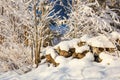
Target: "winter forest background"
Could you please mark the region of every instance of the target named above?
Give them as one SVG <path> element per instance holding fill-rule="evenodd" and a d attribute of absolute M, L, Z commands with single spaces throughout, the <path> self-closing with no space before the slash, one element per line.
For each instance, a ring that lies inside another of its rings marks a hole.
<path fill-rule="evenodd" d="M 116 53 L 115 51 L 115 56 L 119 56 L 120 46 L 120 0 L 0 0 L 0 74 L 2 74 L 6 72 L 15 70 L 16 71 L 21 74 L 26 73 L 32 70 L 33 69 L 33 65 L 36 64 L 35 68 L 36 67 L 41 66 L 42 58 L 43 57 L 41 53 L 46 47 L 50 46 L 54 46 L 63 41 L 70 40 L 77 38 L 79 38 L 78 39 L 87 34 L 88 35 L 94 37 L 99 35 L 103 35 L 107 37 L 113 44 L 115 47 Z M 111 34 L 112 32 L 116 32 L 115 33 L 114 37 L 111 38 Z"/>

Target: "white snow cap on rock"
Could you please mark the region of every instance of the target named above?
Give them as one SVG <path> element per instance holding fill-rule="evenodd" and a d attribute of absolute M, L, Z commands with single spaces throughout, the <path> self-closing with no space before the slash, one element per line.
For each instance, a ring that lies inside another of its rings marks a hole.
<path fill-rule="evenodd" d="M 80 47 L 76 47 L 76 51 L 74 52 L 78 53 L 81 53 L 87 50 L 89 50 L 89 46 L 87 45 Z"/>
<path fill-rule="evenodd" d="M 0 16 L 0 22 L 1 22 L 5 20 L 4 17 Z"/>
<path fill-rule="evenodd" d="M 69 45 L 69 41 L 64 41 L 60 42 L 58 45 L 54 46 L 54 47 L 56 50 L 59 46 L 61 50 L 63 50 L 68 51 L 70 46 Z"/>
<path fill-rule="evenodd" d="M 116 31 L 115 31 L 111 33 L 111 37 L 114 39 L 120 39 L 120 33 Z"/>
<path fill-rule="evenodd" d="M 93 36 L 87 34 L 83 35 L 80 39 L 80 41 L 85 42 L 86 42 Z"/>
<path fill-rule="evenodd" d="M 95 37 L 94 37 L 88 40 L 87 43 L 92 46 L 97 47 L 110 48 L 115 48 L 115 44 L 114 46 L 113 44 L 106 36 L 102 35 L 99 36 Z"/>
<path fill-rule="evenodd" d="M 77 47 L 78 45 L 76 44 L 80 42 L 80 39 L 76 38 L 71 40 L 70 39 L 69 44 L 70 48 Z"/>
<path fill-rule="evenodd" d="M 71 48 L 73 48 L 77 46 L 77 43 L 81 40 L 77 39 L 73 39 L 68 41 L 63 41 L 59 43 L 59 44 L 54 47 L 56 50 L 59 46 L 61 50 L 63 50 L 67 51 Z"/>
<path fill-rule="evenodd" d="M 49 47 L 46 51 L 46 55 L 49 54 L 50 54 L 53 59 L 55 59 L 58 55 L 56 51 L 55 51 L 53 47 Z"/>

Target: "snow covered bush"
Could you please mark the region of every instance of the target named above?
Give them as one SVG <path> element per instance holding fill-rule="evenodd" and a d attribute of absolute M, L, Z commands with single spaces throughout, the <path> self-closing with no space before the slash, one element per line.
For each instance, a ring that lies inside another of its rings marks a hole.
<path fill-rule="evenodd" d="M 110 33 L 110 32 L 115 30 L 116 31 L 118 27 L 119 24 L 120 26 L 120 15 L 116 13 L 113 9 L 110 9 L 107 5 L 105 9 L 101 8 L 101 7 L 98 2 L 99 0 L 98 1 L 96 0 L 94 1 L 96 2 L 90 3 L 86 1 L 83 1 L 79 0 L 78 3 L 73 5 L 72 8 L 71 13 L 69 15 L 69 19 L 67 21 L 69 28 L 70 28 L 68 32 L 65 36 L 65 38 L 71 38 L 75 37 L 79 38 L 81 36 L 85 34 L 91 34 L 95 35 L 100 34 Z"/>
<path fill-rule="evenodd" d="M 0 42 L 0 64 L 1 62 L 0 71 L 2 72 L 6 71 L 11 70 L 21 69 L 22 67 L 26 67 L 30 65 L 31 65 L 32 62 L 31 53 L 30 47 L 28 47 L 28 48 L 24 46 L 24 44 L 25 40 L 29 37 L 24 34 L 25 32 L 26 31 L 24 27 L 26 26 L 28 27 L 32 27 L 30 26 L 34 24 L 31 22 L 32 17 L 30 13 L 29 12 L 28 7 L 31 1 L 31 0 L 1 0 L 0 3 L 0 37 L 1 35 Z M 26 32 L 29 33 L 29 31 Z"/>
<path fill-rule="evenodd" d="M 58 0 L 57 0 L 54 2 L 50 3 L 46 0 L 1 0 L 0 3 L 0 55 L 1 53 L 0 60 L 1 65 L 2 63 L 0 70 L 7 71 L 9 70 L 20 69 L 25 66 L 27 67 L 28 66 L 33 64 L 33 60 L 35 60 L 35 65 L 36 63 L 37 67 L 40 61 L 40 56 L 41 50 L 42 48 L 47 46 L 52 45 L 52 40 L 53 40 L 55 36 L 60 35 L 56 32 L 52 31 L 51 30 L 49 26 L 55 21 L 59 19 L 57 18 L 60 18 L 55 16 L 59 13 L 59 11 L 55 13 L 53 7 Z M 8 57 L 9 56 L 11 57 Z"/>
<path fill-rule="evenodd" d="M 69 26 L 69 30 L 64 36 L 65 39 L 80 38 L 84 35 L 88 35 L 94 37 L 102 34 L 102 35 L 106 36 L 109 40 L 109 41 L 113 43 L 113 45 L 117 48 L 115 48 L 118 52 L 119 50 L 120 43 L 119 45 L 117 39 L 112 38 L 110 34 L 115 31 L 116 32 L 119 34 L 120 34 L 120 12 L 119 7 L 111 7 L 111 1 L 107 0 L 103 0 L 103 2 L 102 2 L 99 0 L 87 0 L 83 1 L 81 0 L 77 0 L 77 2 L 72 5 L 72 9 L 70 14 L 69 15 L 69 19 L 67 19 L 67 25 Z M 117 0 L 116 1 L 119 3 Z M 102 7 L 103 6 L 105 7 Z"/>
<path fill-rule="evenodd" d="M 4 72 L 5 71 L 16 69 L 20 69 L 25 66 L 27 67 L 33 63 L 33 57 L 35 57 L 35 53 L 40 54 L 40 50 L 43 45 L 43 43 L 46 41 L 44 40 L 49 40 L 49 41 L 53 39 L 54 34 L 49 28 L 49 26 L 53 20 L 53 18 L 57 13 L 52 16 L 49 16 L 51 12 L 53 12 L 51 4 L 46 5 L 46 1 L 42 0 L 34 2 L 33 0 L 0 0 L 0 61 L 1 65 L 0 70 Z M 37 57 L 39 57 L 38 54 Z M 42 14 L 41 12 L 42 10 Z"/>
<path fill-rule="evenodd" d="M 1 73 L 4 72 L 12 70 L 21 70 L 22 71 L 22 69 L 28 68 L 30 70 L 32 67 L 29 66 L 32 65 L 31 51 L 30 48 L 25 48 L 24 45 L 13 43 L 8 43 L 6 42 L 1 45 L 0 46 L 0 65 L 1 63 L 0 67 L 0 71 Z M 24 73 L 25 71 L 21 72 Z"/>

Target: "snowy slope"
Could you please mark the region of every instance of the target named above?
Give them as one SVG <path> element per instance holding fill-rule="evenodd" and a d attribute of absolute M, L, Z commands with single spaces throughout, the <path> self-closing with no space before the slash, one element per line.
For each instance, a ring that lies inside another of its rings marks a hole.
<path fill-rule="evenodd" d="M 51 63 L 49 67 L 48 68 L 48 63 L 44 63 L 44 60 L 42 61 L 38 67 L 39 68 L 35 68 L 33 67 L 32 71 L 29 72 L 24 74 L 19 74 L 19 72 L 17 71 L 10 71 L 3 74 L 1 72 L 0 76 L 0 80 L 120 80 L 120 58 L 116 56 L 113 56 L 107 53 L 103 52 L 100 55 L 101 60 L 102 58 L 102 62 L 100 63 L 94 62 L 94 57 L 92 53 L 90 52 L 87 53 L 86 56 L 81 59 L 73 59 L 72 57 L 66 58 L 65 58 L 62 56 L 57 55 L 55 51 L 54 52 L 54 48 L 58 48 L 56 47 L 60 46 L 60 48 L 64 50 L 68 50 L 69 48 L 74 47 L 79 50 L 76 50 L 76 52 L 84 51 L 85 50 L 89 50 L 89 47 L 87 45 L 80 47 L 77 46 L 77 43 L 81 40 L 79 39 L 72 39 L 74 40 L 65 41 L 61 42 L 57 45 L 53 47 L 48 47 L 42 51 L 44 56 L 46 54 L 51 54 L 52 58 L 58 63 L 60 63 L 60 65 L 56 67 L 54 67 Z M 106 39 L 105 37 L 104 41 Z M 96 38 L 95 36 L 95 38 L 94 41 Z M 93 39 L 92 37 L 91 39 Z M 97 40 L 99 40 L 98 38 Z M 99 36 L 98 37 L 99 39 Z"/>
<path fill-rule="evenodd" d="M 102 35 L 99 36 L 91 38 L 87 41 L 88 44 L 96 47 L 111 48 L 115 48 L 115 47 L 111 41 L 110 43 L 110 41 L 106 36 Z"/>
<path fill-rule="evenodd" d="M 18 73 L 11 71 L 12 72 L 8 72 L 4 74 L 0 75 L 0 80 L 120 80 L 120 59 L 118 57 L 114 57 L 104 53 L 101 53 L 100 57 L 104 60 L 100 63 L 93 62 L 93 55 L 90 54 L 92 53 L 88 53 L 85 57 L 81 59 L 77 59 L 65 58 L 61 56 L 59 56 L 56 58 L 58 62 L 63 63 L 61 64 L 57 67 L 53 67 L 52 64 L 49 68 L 46 64 L 41 63 L 38 68 L 34 69 L 30 72 L 22 75 L 16 74 Z"/>

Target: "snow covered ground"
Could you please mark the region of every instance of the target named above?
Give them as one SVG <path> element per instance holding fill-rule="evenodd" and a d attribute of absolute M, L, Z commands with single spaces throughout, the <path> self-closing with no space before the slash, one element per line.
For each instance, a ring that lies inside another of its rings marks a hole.
<path fill-rule="evenodd" d="M 120 56 L 119 58 L 117 54 L 116 56 L 117 49 L 119 50 L 118 54 L 120 54 L 120 27 L 119 29 L 120 21 L 120 12 L 118 8 L 114 9 L 110 8 L 108 4 L 104 10 L 96 0 L 94 3 L 89 3 L 85 2 L 88 0 L 82 0 L 70 8 L 70 13 L 65 17 L 69 16 L 69 17 L 62 26 L 62 27 L 59 26 L 53 29 L 54 26 L 51 26 L 51 30 L 59 30 L 57 31 L 61 33 L 59 34 L 67 33 L 63 35 L 65 36 L 60 37 L 62 41 L 62 39 L 70 39 L 74 37 L 78 38 L 81 37 L 80 39 L 75 39 L 67 41 L 63 41 L 61 42 L 57 45 L 53 47 L 49 47 L 45 49 L 42 51 L 43 55 L 50 54 L 53 59 L 58 63 L 61 63 L 56 67 L 55 68 L 52 64 L 44 63 L 45 59 L 39 64 L 38 68 L 32 67 L 32 71 L 31 68 L 32 63 L 31 54 L 31 48 L 26 46 L 27 47 L 24 46 L 27 39 L 32 39 L 37 42 L 39 40 L 41 40 L 41 37 L 37 40 L 34 35 L 37 35 L 36 32 L 34 30 L 33 26 L 35 26 L 34 21 L 37 21 L 33 18 L 35 17 L 40 24 L 36 25 L 38 26 L 38 31 L 38 37 L 42 35 L 44 37 L 50 37 L 51 34 L 46 34 L 47 28 L 46 29 L 46 24 L 54 22 L 53 20 L 55 20 L 55 24 L 58 18 L 54 19 L 52 18 L 56 17 L 56 15 L 62 13 L 58 13 L 60 11 L 58 10 L 52 10 L 51 11 L 52 7 L 48 10 L 48 8 L 45 9 L 45 13 L 40 16 L 41 14 L 41 10 L 46 4 L 42 6 L 42 3 L 38 4 L 37 4 L 36 8 L 38 12 L 35 13 L 38 15 L 34 15 L 35 9 L 31 9 L 35 7 L 35 5 L 36 1 L 42 2 L 40 0 L 36 0 L 34 3 L 33 0 L 0 0 L 0 36 L 2 36 L 1 41 L 0 41 L 2 45 L 0 45 L 0 80 L 120 80 Z M 60 49 L 57 51 L 62 51 L 67 52 L 71 48 L 75 48 L 76 54 L 82 54 L 82 52 L 88 51 L 88 53 L 81 59 L 73 59 L 72 57 L 66 58 L 62 56 L 59 56 L 61 52 L 58 52 L 59 54 L 56 54 L 57 49 Z M 99 48 L 107 50 L 101 53 L 100 52 L 100 57 L 102 60 L 102 62 L 98 63 L 94 61 L 94 59 L 93 55 L 90 51 L 90 46 L 95 47 L 96 51 Z M 57 6 L 65 5 L 68 6 L 66 0 L 59 0 L 57 1 L 61 1 L 65 4 L 59 3 L 61 4 Z M 49 15 L 54 12 L 56 13 L 54 16 L 47 16 Z M 82 43 L 82 47 L 77 45 L 81 41 Z M 26 27 L 29 29 L 25 30 L 24 31 L 22 27 Z M 56 43 L 60 41 L 54 40 L 55 44 Z M 109 48 L 111 51 L 111 53 L 108 52 Z M 111 31 L 116 31 L 111 33 L 110 34 Z M 26 31 L 28 35 L 23 35 L 26 34 Z M 39 28 L 42 26 L 44 28 Z M 113 53 L 114 51 L 115 49 L 115 54 Z M 64 12 L 65 10 L 61 12 L 65 13 Z M 110 1 L 112 0 L 108 0 L 106 1 Z M 83 44 L 85 41 L 85 45 Z M 98 35 L 101 34 L 102 32 L 102 35 Z M 68 9 L 67 12 L 69 12 Z M 41 0 L 44 1 L 46 0 Z M 53 1 L 55 0 L 50 0 Z M 80 0 L 75 0 L 78 1 Z M 63 28 L 64 25 L 64 30 Z M 50 65 L 49 67 L 47 66 Z"/>
<path fill-rule="evenodd" d="M 102 60 L 102 62 L 100 63 L 93 62 L 93 55 L 91 53 L 87 53 L 87 54 L 84 58 L 80 59 L 72 59 L 71 57 L 69 58 L 65 58 L 61 56 L 57 56 L 53 54 L 52 58 L 53 57 L 55 57 L 56 62 L 60 63 L 61 64 L 57 67 L 53 67 L 52 63 L 49 68 L 48 65 L 48 64 L 42 62 L 39 66 L 38 68 L 33 68 L 32 71 L 29 72 L 25 74 L 18 74 L 18 72 L 14 71 L 10 71 L 3 74 L 1 72 L 0 76 L 0 80 L 120 80 L 120 58 L 119 58 L 116 56 L 112 56 L 108 54 L 104 53 L 101 53 L 100 56 Z M 72 41 L 68 42 L 67 41 L 67 45 L 65 42 L 63 43 L 65 44 L 59 43 L 64 46 L 64 48 L 64 50 L 68 50 L 68 47 L 74 46 L 74 47 L 78 46 L 73 43 Z M 47 49 L 47 50 L 54 53 L 53 49 L 51 48 Z M 78 52 L 80 52 L 79 49 Z M 76 41 L 77 43 L 77 40 Z M 72 44 L 69 44 L 70 43 Z"/>
<path fill-rule="evenodd" d="M 58 56 L 56 61 L 60 61 L 61 64 L 57 67 L 53 67 L 52 64 L 49 68 L 47 64 L 43 64 L 41 63 L 38 68 L 32 70 L 32 71 L 22 75 L 16 74 L 18 73 L 11 71 L 12 72 L 8 72 L 4 74 L 0 75 L 0 80 L 120 80 L 120 59 L 119 59 L 116 57 L 114 57 L 104 53 L 101 53 L 100 57 L 104 60 L 100 63 L 97 63 L 92 61 L 93 59 L 93 55 L 92 57 L 91 53 L 89 53 L 82 59 L 77 59 L 65 58 L 61 56 Z"/>
<path fill-rule="evenodd" d="M 60 63 L 60 65 L 56 67 L 54 67 L 51 63 L 49 67 L 48 68 L 48 63 L 44 63 L 44 60 L 42 61 L 38 67 L 39 68 L 33 68 L 32 71 L 29 72 L 24 74 L 19 74 L 15 71 L 10 71 L 3 74 L 0 74 L 0 80 L 120 80 L 120 58 L 117 56 L 113 56 L 107 53 L 103 52 L 100 55 L 101 60 L 102 58 L 102 62 L 100 63 L 94 62 L 94 58 L 92 53 L 90 52 L 88 52 L 84 58 L 80 59 L 73 59 L 72 57 L 66 58 L 62 57 L 64 56 L 53 55 L 56 53 L 53 50 L 53 48 L 56 48 L 58 46 L 65 49 L 66 50 L 72 46 L 77 47 L 79 47 L 75 44 L 80 41 L 77 40 L 79 39 L 75 39 L 68 41 L 64 41 L 54 47 L 49 47 L 45 49 L 47 54 L 49 51 L 50 53 L 57 63 Z M 64 46 L 63 44 L 64 42 Z"/>

